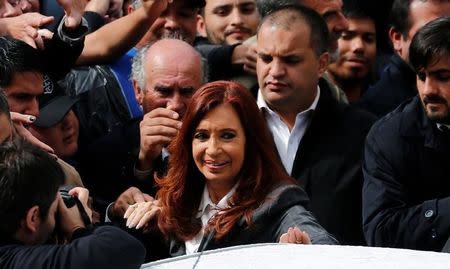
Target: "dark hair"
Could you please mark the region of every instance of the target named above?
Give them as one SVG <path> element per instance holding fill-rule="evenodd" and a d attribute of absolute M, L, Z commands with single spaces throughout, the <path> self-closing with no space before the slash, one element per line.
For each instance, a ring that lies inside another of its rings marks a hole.
<path fill-rule="evenodd" d="M 299 5 L 303 1 L 297 0 L 256 0 L 256 3 L 257 9 L 261 17 L 264 17 L 271 12 L 276 9 L 278 9 L 285 6 Z"/>
<path fill-rule="evenodd" d="M 4 115 L 3 114 L 7 115 L 8 118 L 10 118 L 9 109 L 9 105 L 6 97 L 3 91 L 3 90 L 0 89 L 0 115 Z"/>
<path fill-rule="evenodd" d="M 12 240 L 20 225 L 21 220 L 25 217 L 29 209 L 35 205 L 39 206 L 40 218 L 47 219 L 48 212 L 49 208 L 54 201 L 59 187 L 63 183 L 64 175 L 60 166 L 49 154 L 19 138 L 18 138 L 11 141 L 8 141 L 0 145 L 0 203 L 1 207 L 0 214 L 0 241 L 5 241 Z"/>
<path fill-rule="evenodd" d="M 364 7 L 360 5 L 356 4 L 351 4 L 344 6 L 343 13 L 346 18 L 353 19 L 368 19 L 372 20 L 375 25 L 375 19 L 372 13 L 371 13 Z"/>
<path fill-rule="evenodd" d="M 450 58 L 450 16 L 446 16 L 434 20 L 428 23 L 420 29 L 418 31 L 413 38 L 409 50 L 409 59 L 411 64 L 417 72 L 438 60 L 444 58 Z"/>
<path fill-rule="evenodd" d="M 166 177 L 156 180 L 160 189 L 157 195 L 162 207 L 158 220 L 159 229 L 167 236 L 173 234 L 184 241 L 195 236 L 201 230 L 201 223 L 196 217 L 197 211 L 202 195 L 205 179 L 196 166 L 192 154 L 192 141 L 196 127 L 208 112 L 223 104 L 230 104 L 238 115 L 244 130 L 246 139 L 244 163 L 237 177 L 239 184 L 229 202 L 231 207 L 225 210 L 210 221 L 209 227 L 216 231 L 216 239 L 220 239 L 229 232 L 235 223 L 243 217 L 250 226 L 253 211 L 263 203 L 270 190 L 279 183 L 284 181 L 293 182 L 284 169 L 276 153 L 275 146 L 269 132 L 264 119 L 251 93 L 243 86 L 235 82 L 223 81 L 217 81 L 205 85 L 195 92 L 184 116 L 182 128 L 170 145 L 169 171 Z"/>
<path fill-rule="evenodd" d="M 15 72 L 25 72 L 30 71 L 39 72 L 43 72 L 43 67 L 40 54 L 38 50 L 30 46 L 26 43 L 22 41 L 9 37 L 4 36 L 0 38 L 0 87 L 4 87 L 9 85 Z"/>
<path fill-rule="evenodd" d="M 299 5 L 288 5 L 275 8 L 261 20 L 258 30 L 258 35 L 263 25 L 267 24 L 274 25 L 293 31 L 296 31 L 292 26 L 297 22 L 305 23 L 310 29 L 310 45 L 314 50 L 317 56 L 319 56 L 328 50 L 329 42 L 329 33 L 327 25 L 325 21 L 315 10 Z"/>

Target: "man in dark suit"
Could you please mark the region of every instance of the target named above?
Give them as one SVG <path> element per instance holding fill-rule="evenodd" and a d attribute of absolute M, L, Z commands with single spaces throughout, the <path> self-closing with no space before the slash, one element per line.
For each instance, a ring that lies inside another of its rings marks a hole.
<path fill-rule="evenodd" d="M 343 244 L 364 245 L 361 223 L 361 194 L 362 180 L 361 163 L 364 139 L 374 119 L 372 115 L 357 110 L 347 105 L 339 104 L 333 97 L 326 83 L 320 78 L 327 68 L 329 56 L 328 51 L 328 32 L 326 23 L 315 11 L 302 7 L 287 6 L 281 8 L 264 18 L 258 33 L 258 48 L 257 71 L 259 86 L 258 104 L 265 116 L 269 127 L 273 135 L 277 150 L 285 168 L 304 187 L 310 198 L 310 209 L 323 227 L 331 233 Z"/>
<path fill-rule="evenodd" d="M 403 102 L 417 94 L 415 82 L 415 74 L 408 61 L 409 46 L 412 38 L 419 28 L 428 22 L 441 16 L 450 15 L 450 1 L 430 0 L 426 1 L 418 0 L 395 0 L 391 12 L 391 27 L 389 30 L 389 35 L 395 52 L 382 73 L 380 79 L 374 86 L 369 88 L 361 101 L 360 107 L 380 117 L 385 115 L 393 110 Z"/>
<path fill-rule="evenodd" d="M 396 247 L 438 251 L 442 250 L 450 235 L 450 154 L 450 136 L 448 130 L 450 123 L 450 47 L 448 41 L 450 37 L 450 17 L 444 17 L 431 22 L 418 31 L 412 40 L 409 56 L 412 65 L 417 73 L 417 85 L 419 96 L 402 105 L 374 125 L 368 136 L 366 144 L 364 166 L 363 211 L 364 231 L 368 244 L 373 246 Z"/>

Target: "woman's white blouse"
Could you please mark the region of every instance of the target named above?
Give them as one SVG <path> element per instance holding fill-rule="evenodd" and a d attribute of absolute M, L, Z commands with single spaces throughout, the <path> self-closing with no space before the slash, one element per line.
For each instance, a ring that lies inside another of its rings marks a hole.
<path fill-rule="evenodd" d="M 198 209 L 197 218 L 200 218 L 202 223 L 202 228 L 196 236 L 190 240 L 185 241 L 185 245 L 186 253 L 187 254 L 195 253 L 198 249 L 203 237 L 204 233 L 204 229 L 209 221 L 215 214 L 228 207 L 228 201 L 233 195 L 238 184 L 235 184 L 231 190 L 216 204 L 213 203 L 210 198 L 209 192 L 207 188 L 206 183 L 205 185 L 201 201 Z"/>

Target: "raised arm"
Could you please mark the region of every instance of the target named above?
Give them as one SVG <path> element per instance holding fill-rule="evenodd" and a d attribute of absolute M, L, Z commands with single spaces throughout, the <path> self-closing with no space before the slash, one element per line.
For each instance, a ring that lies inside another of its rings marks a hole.
<path fill-rule="evenodd" d="M 166 9 L 168 4 L 173 0 L 142 0 L 142 6 L 138 9 L 130 14 L 105 25 L 96 31 L 86 36 L 85 47 L 77 61 L 77 65 L 85 65 L 109 62 L 114 60 L 122 55 L 131 48 L 139 41 L 159 15 Z"/>

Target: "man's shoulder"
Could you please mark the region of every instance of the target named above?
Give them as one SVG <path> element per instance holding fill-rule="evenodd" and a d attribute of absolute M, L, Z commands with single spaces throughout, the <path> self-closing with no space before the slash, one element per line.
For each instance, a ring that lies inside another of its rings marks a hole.
<path fill-rule="evenodd" d="M 400 105 L 394 110 L 386 115 L 375 122 L 367 136 L 375 138 L 382 139 L 386 137 L 391 137 L 395 136 L 400 137 L 402 133 L 413 128 L 418 124 L 420 120 L 419 116 L 420 110 L 420 101 L 418 97 L 416 97 L 407 100 Z"/>
<path fill-rule="evenodd" d="M 368 131 L 372 125 L 376 120 L 375 116 L 369 112 L 360 109 L 352 105 L 340 103 L 331 96 L 329 90 L 325 89 L 321 85 L 321 95 L 317 109 L 318 117 L 313 117 L 313 121 L 321 121 L 320 125 L 325 124 L 327 128 L 350 132 L 359 132 L 362 130 Z"/>

